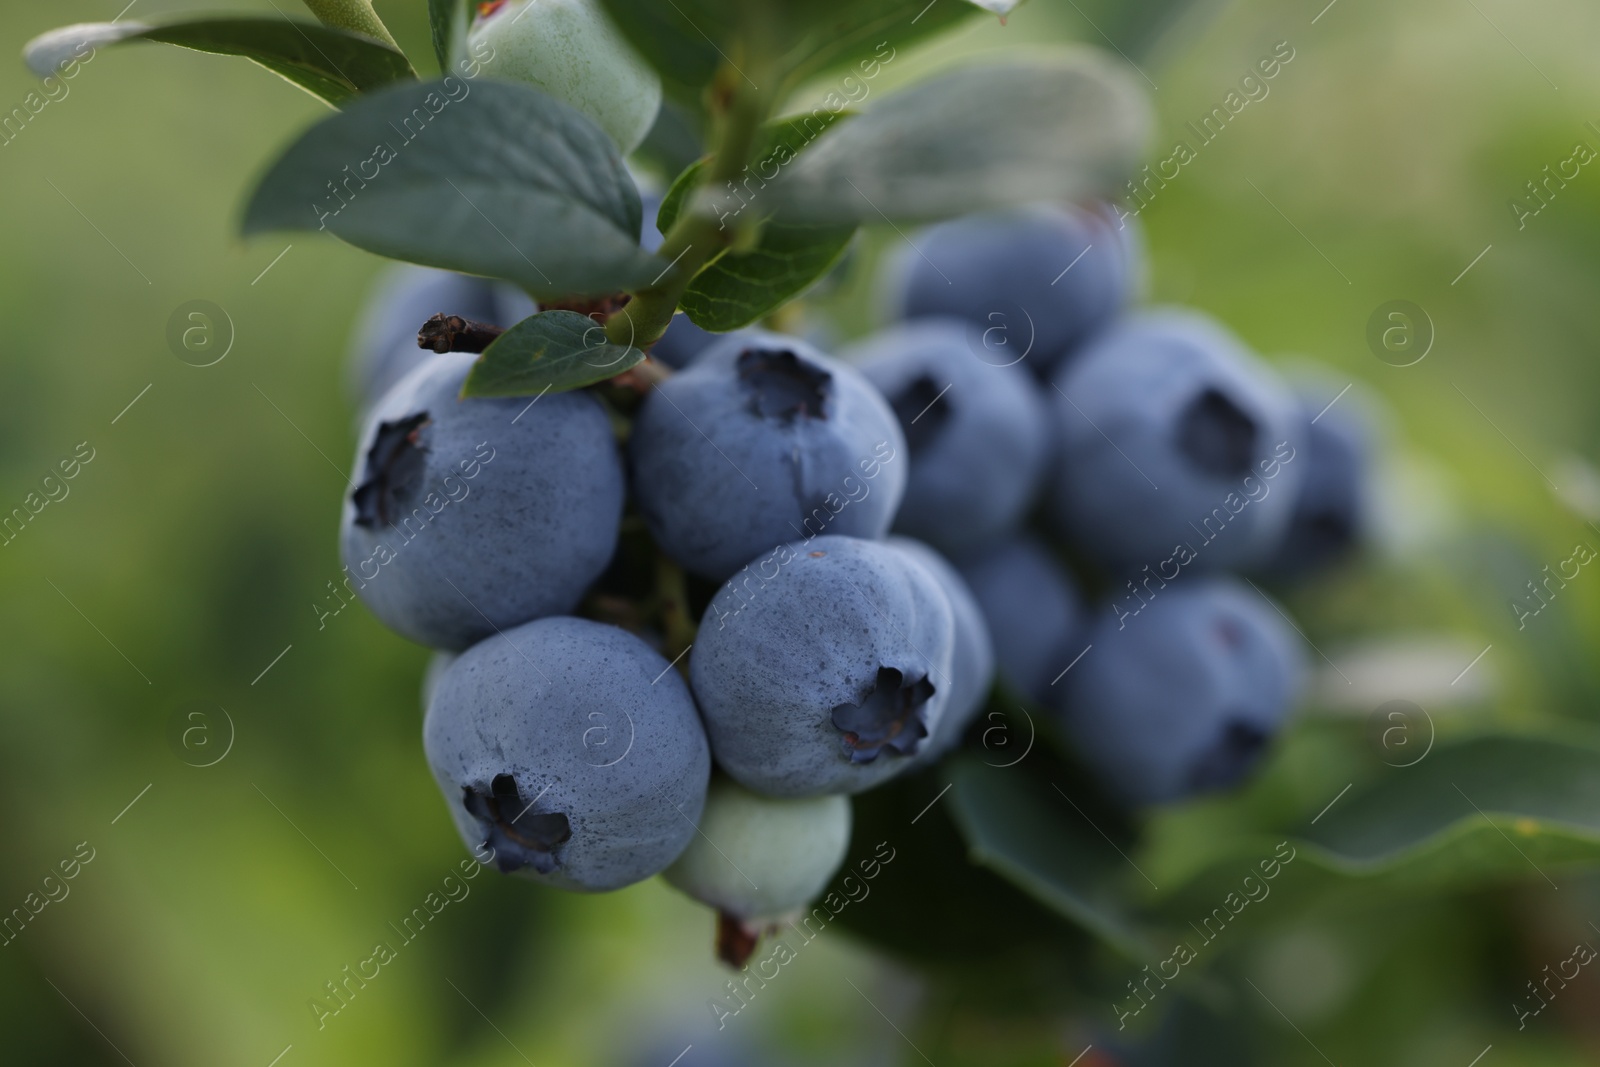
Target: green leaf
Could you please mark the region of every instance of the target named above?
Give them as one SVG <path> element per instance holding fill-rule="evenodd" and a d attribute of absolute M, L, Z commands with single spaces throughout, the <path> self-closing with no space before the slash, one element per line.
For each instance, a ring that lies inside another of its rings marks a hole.
<path fill-rule="evenodd" d="M 381 255 L 451 270 L 508 279 L 543 300 L 608 295 L 651 281 L 666 264 L 638 248 L 641 209 L 638 193 L 610 138 L 578 111 L 524 84 L 449 79 L 393 88 L 355 100 L 348 109 L 313 126 L 270 169 L 250 199 L 243 232 L 326 229 L 354 245 Z"/>
<path fill-rule="evenodd" d="M 1600 750 L 1542 737 L 1485 736 L 1437 747 L 1413 766 L 1387 769 L 1381 779 L 1341 799 L 1304 831 L 1303 838 L 1322 852 L 1329 868 L 1351 875 L 1401 875 L 1411 883 L 1464 885 L 1470 880 L 1544 877 L 1549 869 L 1575 862 L 1600 860 Z"/>
<path fill-rule="evenodd" d="M 93 23 L 66 26 L 37 37 L 25 46 L 24 58 L 32 73 L 45 78 L 66 62 L 84 58 L 85 50 L 131 41 L 163 42 L 203 52 L 246 57 L 336 107 L 357 95 L 417 76 L 405 56 L 394 48 L 365 36 L 312 23 L 278 18 L 212 18 L 159 24 L 139 22 Z"/>
<path fill-rule="evenodd" d="M 1128 888 L 1129 878 L 1139 876 L 1113 843 L 1102 836 L 1063 793 L 1019 767 L 994 767 L 968 755 L 952 762 L 951 813 L 969 847 L 969 859 L 992 870 L 1041 903 L 1079 925 L 1131 958 L 1143 961 L 1153 957 L 1152 950 L 1127 909 L 1126 902 L 1136 895 Z"/>
<path fill-rule="evenodd" d="M 1050 199 L 1074 199 L 1109 194 L 1136 165 L 1151 130 L 1152 116 L 1142 90 L 1125 68 L 1085 49 L 965 67 L 924 81 L 884 99 L 853 120 L 822 135 L 768 187 L 781 216 L 792 221 L 932 221 L 976 210 Z"/>
<path fill-rule="evenodd" d="M 798 296 L 838 262 L 855 232 L 856 226 L 787 224 L 774 222 L 763 227 L 757 248 L 744 252 L 728 252 L 696 273 L 679 305 L 695 325 L 712 332 L 725 332 L 746 326 Z"/>
<path fill-rule="evenodd" d="M 771 222 L 762 227 L 756 246 L 750 250 L 727 252 L 706 265 L 691 282 L 679 305 L 696 325 L 716 333 L 746 326 L 797 296 L 831 268 L 847 248 L 856 228 L 855 223 L 814 225 Z M 760 209 L 761 188 L 827 128 L 854 113 L 819 109 L 816 113 L 789 117 L 764 127 L 745 188 L 753 208 Z M 701 159 L 684 170 L 668 189 L 657 215 L 657 226 L 664 234 L 675 223 L 689 196 L 698 188 L 709 160 Z M 731 218 L 743 213 L 743 200 L 735 200 L 723 208 Z"/>
<path fill-rule="evenodd" d="M 703 91 L 723 63 L 751 87 L 764 80 L 777 80 L 781 85 L 760 85 L 765 92 L 782 89 L 836 66 L 847 65 L 868 80 L 900 51 L 979 12 L 972 5 L 946 0 L 930 5 L 924 0 L 788 0 L 781 4 L 753 4 L 746 0 L 678 0 L 664 5 L 657 0 L 601 0 L 621 31 L 661 74 L 667 89 L 680 99 L 698 105 Z M 771 57 L 762 63 L 750 58 L 757 52 Z"/>
<path fill-rule="evenodd" d="M 432 42 L 441 71 L 450 72 L 457 48 L 464 39 L 469 22 L 466 0 L 428 0 L 429 18 Z"/>
<path fill-rule="evenodd" d="M 539 313 L 518 323 L 490 344 L 469 373 L 462 390 L 463 397 L 514 397 L 572 390 L 606 380 L 635 366 L 645 358 L 641 349 L 607 343 L 603 327 L 579 312 L 560 310 Z"/>

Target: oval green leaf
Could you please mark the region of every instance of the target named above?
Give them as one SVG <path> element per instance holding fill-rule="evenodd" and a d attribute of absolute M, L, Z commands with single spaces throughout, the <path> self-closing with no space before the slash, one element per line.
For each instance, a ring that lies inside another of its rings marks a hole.
<path fill-rule="evenodd" d="M 571 311 L 559 310 L 539 313 L 515 325 L 489 345 L 469 373 L 462 390 L 462 397 L 516 397 L 572 390 L 612 378 L 643 361 L 645 354 L 638 348 L 607 343 L 604 328 L 585 315 Z"/>
<path fill-rule="evenodd" d="M 355 100 L 347 110 L 312 127 L 271 167 L 251 198 L 242 227 L 246 235 L 273 230 L 327 230 L 349 243 L 378 254 L 440 268 L 512 280 L 544 301 L 610 295 L 657 278 L 665 264 L 638 247 L 641 208 L 638 193 L 611 139 L 578 111 L 529 86 L 447 77 L 438 81 L 392 88 Z"/>
<path fill-rule="evenodd" d="M 850 121 L 826 132 L 769 186 L 777 214 L 789 221 L 831 222 L 930 221 L 978 210 L 1052 199 L 1075 199 L 1108 195 L 1136 166 L 1152 129 L 1152 115 L 1142 90 L 1126 68 L 1087 50 L 1074 50 L 963 68 L 931 78 L 885 99 Z"/>
<path fill-rule="evenodd" d="M 365 36 L 313 23 L 279 18 L 212 18 L 165 23 L 127 22 L 78 24 L 59 28 L 33 39 L 24 49 L 25 62 L 38 77 L 50 76 L 63 64 L 82 59 L 96 48 L 131 41 L 162 42 L 209 53 L 244 56 L 337 108 L 357 95 L 400 81 L 414 80 L 416 76 L 407 58 L 396 49 Z"/>

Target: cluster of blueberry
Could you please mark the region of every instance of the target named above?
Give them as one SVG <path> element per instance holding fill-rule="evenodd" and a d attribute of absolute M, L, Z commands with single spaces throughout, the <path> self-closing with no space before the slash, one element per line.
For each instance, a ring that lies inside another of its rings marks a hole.
<path fill-rule="evenodd" d="M 485 282 L 408 268 L 376 302 L 359 346 L 368 411 L 341 537 L 347 561 L 383 557 L 380 575 L 358 591 L 373 613 L 400 634 L 443 651 L 426 684 L 425 752 L 464 840 L 489 845 L 500 868 L 575 891 L 612 890 L 664 871 L 671 883 L 744 924 L 770 919 L 813 901 L 843 861 L 851 828 L 848 797 L 948 754 L 998 690 L 1046 707 L 1079 758 L 1130 805 L 1166 801 L 1238 782 L 1292 708 L 1304 666 L 1295 633 L 1266 595 L 1219 571 L 1289 576 L 1327 563 L 1357 543 L 1364 525 L 1365 436 L 1356 414 L 1297 394 L 1221 326 L 1192 311 L 1129 311 L 1141 254 L 1134 236 L 1102 209 L 1043 207 L 961 219 L 935 227 L 885 278 L 897 323 L 835 358 L 798 337 L 753 330 L 712 337 L 680 317 L 652 355 L 672 369 L 628 412 L 594 389 L 521 399 L 457 399 L 473 355 L 417 356 L 409 334 L 435 310 L 502 322 L 529 312 Z M 455 508 L 433 498 L 486 446 L 495 450 Z M 1085 587 L 1107 608 L 1091 616 Z"/>

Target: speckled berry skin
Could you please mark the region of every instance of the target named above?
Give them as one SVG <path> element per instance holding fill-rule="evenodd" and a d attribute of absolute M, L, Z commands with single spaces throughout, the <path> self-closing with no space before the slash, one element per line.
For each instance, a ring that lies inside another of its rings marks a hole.
<path fill-rule="evenodd" d="M 811 903 L 819 897 L 845 858 L 850 839 L 851 805 L 844 795 L 781 799 L 754 794 L 729 778 L 713 779 L 699 823 L 700 833 L 663 875 L 666 881 L 694 899 L 747 923 L 778 919 Z"/>
<path fill-rule="evenodd" d="M 639 146 L 653 124 L 663 96 L 659 77 L 619 34 L 597 0 L 510 0 L 487 14 L 476 17 L 470 29 L 468 42 L 476 55 L 483 46 L 493 49 L 493 58 L 484 62 L 485 71 L 494 77 L 525 82 L 578 109 L 612 137 L 625 156 Z"/>
<path fill-rule="evenodd" d="M 499 868 L 558 888 L 597 892 L 617 889 L 657 874 L 675 860 L 693 838 L 705 799 L 711 768 L 707 742 L 687 686 L 668 661 L 637 638 L 615 627 L 570 617 L 554 617 L 511 628 L 468 649 L 443 673 L 423 723 L 427 758 L 465 844 L 476 852 L 487 842 Z"/>
<path fill-rule="evenodd" d="M 987 623 L 1001 678 L 1017 694 L 1040 703 L 1049 701 L 1051 683 L 1081 650 L 1081 632 L 1086 618 L 1082 597 L 1073 578 L 1039 541 L 1027 535 L 1015 535 L 958 558 L 957 565 Z"/>
<path fill-rule="evenodd" d="M 902 772 L 938 727 L 953 690 L 954 617 L 950 602 L 931 574 L 902 551 L 887 544 L 831 535 L 780 546 L 722 588 L 706 610 L 691 656 L 690 677 L 719 766 L 746 787 L 765 795 L 786 797 L 859 792 Z"/>
<path fill-rule="evenodd" d="M 1041 375 L 1067 358 L 1080 343 L 1107 324 L 1124 307 L 1132 287 L 1129 239 L 1117 231 L 1115 219 L 1100 211 L 1051 205 L 1032 206 L 971 215 L 932 226 L 917 239 L 917 253 L 906 252 L 889 273 L 889 302 L 899 318 L 954 317 L 976 325 L 983 340 L 983 358 L 995 365 L 1023 362 Z"/>
<path fill-rule="evenodd" d="M 624 471 L 607 417 L 595 399 L 580 392 L 546 396 L 531 406 L 523 399 L 459 399 L 459 391 L 475 355 L 434 355 L 393 389 L 369 415 L 355 460 L 354 490 L 346 495 L 340 551 L 361 599 L 384 624 L 414 642 L 457 651 L 493 633 L 530 619 L 570 612 L 609 562 L 618 538 L 624 494 Z"/>
<path fill-rule="evenodd" d="M 1138 615 L 1119 619 L 1111 610 L 1102 611 L 1086 638 L 1093 647 L 1062 681 L 1061 721 L 1074 748 L 1110 791 L 1133 806 L 1160 803 L 1234 786 L 1251 772 L 1290 713 L 1300 691 L 1305 668 L 1300 640 L 1261 594 L 1229 578 L 1195 576 L 1160 591 Z"/>
<path fill-rule="evenodd" d="M 893 536 L 885 544 L 898 548 L 927 570 L 939 584 L 951 604 L 955 638 L 952 654 L 950 700 L 941 720 L 916 758 L 917 766 L 932 763 L 956 747 L 968 727 L 987 703 L 996 670 L 995 648 L 983 612 L 966 581 L 947 559 L 928 545 L 907 537 Z"/>
<path fill-rule="evenodd" d="M 904 493 L 907 470 L 904 439 L 895 416 L 876 389 L 858 371 L 793 337 L 743 330 L 723 338 L 700 355 L 688 369 L 667 379 L 648 396 L 636 419 L 629 447 L 635 495 L 652 535 L 670 557 L 700 576 L 719 583 L 776 545 L 824 533 L 876 539 L 886 534 Z"/>
<path fill-rule="evenodd" d="M 1034 381 L 1023 367 L 987 364 L 971 350 L 968 325 L 953 319 L 928 319 L 891 328 L 840 354 L 858 367 L 889 401 L 906 437 L 910 458 L 908 487 L 894 524 L 895 531 L 923 540 L 944 552 L 958 552 L 991 540 L 1018 524 L 1039 489 L 1053 446 L 1051 414 Z"/>
<path fill-rule="evenodd" d="M 349 371 L 351 392 L 363 410 L 380 400 L 394 385 L 433 355 L 417 346 L 417 335 L 423 324 L 435 314 L 454 314 L 481 321 L 496 322 L 498 317 L 495 286 L 487 280 L 412 264 L 396 264 L 381 272 L 367 297 L 363 312 L 352 339 Z"/>
<path fill-rule="evenodd" d="M 1057 377 L 1055 401 L 1061 452 L 1052 477 L 1051 508 L 1054 520 L 1083 553 L 1116 571 L 1157 567 L 1185 545 L 1193 559 L 1177 560 L 1178 567 L 1211 570 L 1244 567 L 1261 562 L 1278 542 L 1288 522 L 1305 465 L 1293 460 L 1305 437 L 1305 421 L 1287 386 L 1222 325 L 1195 311 L 1164 309 L 1129 316 L 1091 342 Z"/>

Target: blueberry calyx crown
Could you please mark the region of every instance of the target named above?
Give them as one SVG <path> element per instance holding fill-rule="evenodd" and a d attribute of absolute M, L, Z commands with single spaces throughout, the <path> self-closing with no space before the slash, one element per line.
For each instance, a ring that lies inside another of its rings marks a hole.
<path fill-rule="evenodd" d="M 491 849 L 500 873 L 507 873 L 530 866 L 542 874 L 548 874 L 560 866 L 553 852 L 571 838 L 570 821 L 564 813 L 529 813 L 538 797 L 524 803 L 513 776 L 508 773 L 494 776 L 487 793 L 470 786 L 463 786 L 463 806 L 482 824 L 485 835 L 483 846 Z"/>
<path fill-rule="evenodd" d="M 1194 791 L 1210 791 L 1228 788 L 1242 781 L 1259 762 L 1270 739 L 1269 732 L 1257 724 L 1241 719 L 1231 719 L 1225 724 L 1218 739 L 1193 766 L 1189 775 L 1189 786 Z"/>
<path fill-rule="evenodd" d="M 1240 478 L 1251 473 L 1251 463 L 1256 451 L 1258 429 L 1255 420 L 1223 392 L 1215 388 L 1207 388 L 1186 406 L 1178 422 L 1178 448 L 1202 472 L 1220 478 Z"/>
<path fill-rule="evenodd" d="M 925 718 L 926 705 L 935 693 L 935 687 L 925 676 L 909 682 L 900 670 L 881 666 L 874 683 L 858 703 L 837 705 L 831 712 L 831 722 L 840 731 L 843 750 L 852 763 L 871 763 L 885 748 L 903 756 L 914 754 L 928 734 Z"/>
<path fill-rule="evenodd" d="M 788 421 L 801 417 L 827 419 L 827 403 L 832 395 L 832 374 L 786 349 L 748 348 L 739 355 L 736 365 L 738 379 L 749 400 L 751 410 L 760 417 Z"/>
<path fill-rule="evenodd" d="M 947 402 L 937 403 L 949 387 L 942 387 L 929 375 L 923 374 L 911 381 L 905 388 L 890 399 L 891 406 L 901 426 L 911 454 L 915 456 L 935 440 L 952 414 Z"/>
<path fill-rule="evenodd" d="M 354 491 L 351 499 L 356 509 L 355 524 L 364 527 L 392 524 L 392 516 L 397 513 L 397 496 L 407 490 L 423 473 L 424 449 L 420 442 L 420 430 L 431 421 L 427 412 L 423 411 L 397 421 L 380 423 L 374 442 L 367 454 L 362 483 Z"/>

